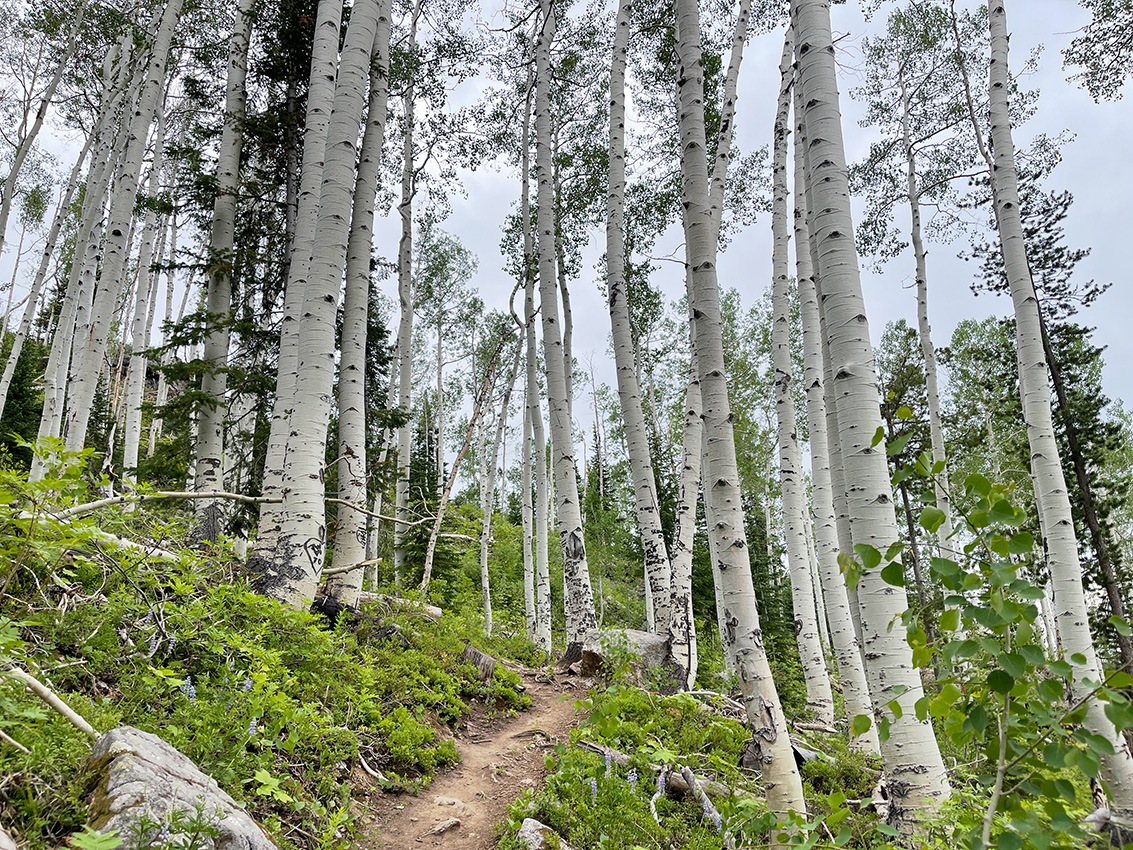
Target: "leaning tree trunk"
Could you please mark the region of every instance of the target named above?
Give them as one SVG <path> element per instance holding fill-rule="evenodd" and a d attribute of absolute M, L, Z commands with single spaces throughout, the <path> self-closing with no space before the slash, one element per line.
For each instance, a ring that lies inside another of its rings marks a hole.
<path fill-rule="evenodd" d="M 824 309 L 833 371 L 841 454 L 853 543 L 885 552 L 899 537 L 885 450 L 871 444 L 882 424 L 876 374 L 862 295 L 849 203 L 848 179 L 840 118 L 828 0 L 791 0 L 791 19 L 797 35 L 799 75 L 805 120 L 815 239 L 818 245 L 819 299 Z M 918 721 L 914 703 L 925 695 L 900 616 L 908 607 L 904 589 L 886 583 L 877 568 L 865 570 L 857 587 L 866 672 L 877 723 L 887 719 L 891 732 L 881 746 L 883 766 L 891 782 L 901 782 L 907 791 L 902 799 L 891 799 L 889 820 L 907 835 L 948 797 L 950 791 L 941 755 L 930 723 Z M 900 717 L 888 707 L 894 699 L 901 708 Z"/>
<path fill-rule="evenodd" d="M 1048 369 L 1044 354 L 1038 302 L 1029 269 L 1022 226 L 1013 141 L 1009 115 L 1008 32 L 1004 2 L 998 0 L 989 5 L 989 23 L 991 40 L 990 105 L 993 198 L 1005 269 L 1015 311 L 1019 379 L 1038 509 L 1043 518 L 1044 546 L 1055 592 L 1057 631 L 1073 668 L 1072 688 L 1080 697 L 1091 688 L 1084 680 L 1099 682 L 1104 678 L 1091 635 L 1076 536 L 1064 474 L 1059 457 L 1052 418 Z M 1084 724 L 1091 733 L 1102 736 L 1113 746 L 1114 754 L 1101 753 L 1101 776 L 1115 809 L 1133 810 L 1133 758 L 1126 738 L 1116 731 L 1099 700 L 1090 699 Z M 1084 659 L 1084 663 L 1074 663 L 1074 658 Z"/>
<path fill-rule="evenodd" d="M 67 388 L 68 407 L 65 416 L 63 437 L 67 451 L 80 451 L 83 446 L 109 336 L 110 322 L 119 295 L 112 283 L 123 279 L 127 257 L 128 239 L 134 212 L 142 162 L 149 130 L 160 104 L 166 83 L 166 74 L 173 34 L 181 14 L 182 0 L 169 0 L 162 12 L 152 44 L 145 81 L 127 128 L 122 128 L 128 135 L 123 161 L 116 177 L 101 256 L 100 280 L 113 285 L 100 288 L 93 301 L 88 322 L 75 328 L 75 361 Z"/>
<path fill-rule="evenodd" d="M 326 595 L 347 607 L 356 607 L 364 576 L 360 564 L 367 559 L 367 516 L 348 505 L 366 505 L 367 496 L 365 372 L 370 299 L 374 209 L 384 140 L 389 84 L 391 15 L 390 0 L 379 0 L 378 16 L 370 75 L 370 90 L 366 125 L 358 163 L 346 260 L 346 281 L 343 305 L 337 404 L 338 416 L 338 507 L 332 568 L 333 574 L 327 577 Z"/>
<path fill-rule="evenodd" d="M 565 371 L 571 367 L 564 359 L 559 320 L 558 293 L 555 266 L 555 223 L 550 102 L 551 74 L 551 46 L 556 30 L 555 9 L 551 0 L 541 0 L 542 27 L 536 46 L 536 161 L 538 180 L 538 243 L 539 277 L 545 363 L 557 500 L 557 514 L 564 564 L 564 602 L 568 615 L 567 654 L 581 650 L 583 636 L 597 625 L 584 542 L 581 510 L 573 452 L 573 438 Z"/>
<path fill-rule="evenodd" d="M 359 0 L 353 7 L 342 50 L 326 147 L 313 256 L 301 312 L 294 404 L 285 455 L 278 538 L 272 560 L 257 576 L 257 588 L 273 598 L 299 607 L 313 598 L 322 568 L 326 538 L 323 476 L 334 372 L 336 313 L 348 247 L 349 220 L 346 212 L 352 209 L 360 129 L 380 13 L 377 0 Z"/>
<path fill-rule="evenodd" d="M 201 390 L 205 398 L 198 415 L 194 489 L 205 493 L 223 490 L 223 471 L 228 355 L 230 346 L 235 225 L 246 102 L 246 77 L 254 0 L 240 0 L 229 45 L 227 81 L 224 121 L 217 166 L 216 186 L 208 258 L 208 280 L 206 302 L 209 329 L 204 341 L 204 367 Z M 226 507 L 224 500 L 202 499 L 195 503 L 196 523 L 193 536 L 197 541 L 217 541 L 224 531 Z"/>
<path fill-rule="evenodd" d="M 772 348 L 779 446 L 779 475 L 782 491 L 783 527 L 789 565 L 796 637 L 806 685 L 807 704 L 819 722 L 828 726 L 834 724 L 833 697 L 818 627 L 806 540 L 809 530 L 806 518 L 805 494 L 793 392 L 794 381 L 790 339 L 789 255 L 787 158 L 790 128 L 792 64 L 794 49 L 793 31 L 787 29 L 780 66 L 781 84 L 774 127 L 772 179 L 773 185 L 773 303 Z"/>
<path fill-rule="evenodd" d="M 294 400 L 299 342 L 298 329 L 314 246 L 327 136 L 334 97 L 342 6 L 341 0 L 319 0 L 315 24 L 307 100 L 299 194 L 296 205 L 281 328 L 275 392 L 261 490 L 268 500 L 260 505 L 256 542 L 248 563 L 251 571 L 266 569 L 273 557 L 279 531 L 279 504 L 273 500 L 280 500 L 290 415 Z"/>
<path fill-rule="evenodd" d="M 669 635 L 671 620 L 671 564 L 661 523 L 655 479 L 636 369 L 625 275 L 625 77 L 632 0 L 621 0 L 617 15 L 610 83 L 609 181 L 607 202 L 606 255 L 608 294 L 618 389 L 626 445 L 649 592 L 653 602 L 654 619 L 649 624 L 651 631 L 663 636 Z"/>
<path fill-rule="evenodd" d="M 688 283 L 693 343 L 693 362 L 701 383 L 705 435 L 708 448 L 704 458 L 705 501 L 712 504 L 709 533 L 717 537 L 720 578 L 729 627 L 734 629 L 734 652 L 748 720 L 760 748 L 768 809 L 778 813 L 807 811 L 802 785 L 764 647 L 751 574 L 724 361 L 719 291 L 716 273 L 716 231 L 710 201 L 704 118 L 703 64 L 697 3 L 693 0 L 680 0 L 676 3 L 682 199 L 688 260 Z"/>
<path fill-rule="evenodd" d="M 809 426 L 815 542 L 826 614 L 839 672 L 847 715 L 851 721 L 859 715 L 872 716 L 872 711 L 861 651 L 853 621 L 848 593 L 838 562 L 839 542 L 832 490 L 829 450 L 819 307 L 812 267 L 805 190 L 805 128 L 797 113 L 798 125 L 795 142 L 795 203 L 794 216 L 796 275 L 798 283 L 804 357 L 804 376 Z M 876 726 L 872 724 L 861 735 L 852 735 L 850 745 L 853 749 L 879 755 L 880 747 Z M 799 100 L 796 90 L 796 111 Z"/>
<path fill-rule="evenodd" d="M 918 333 L 925 364 L 926 393 L 929 415 L 931 445 L 934 465 L 942 464 L 942 471 L 933 476 L 936 505 L 944 513 L 944 519 L 937 531 L 937 539 L 941 557 L 952 559 L 957 558 L 957 551 L 952 538 L 954 531 L 951 513 L 951 503 L 938 383 L 936 354 L 932 339 L 928 313 L 926 252 L 923 243 L 921 229 L 920 191 L 913 143 L 909 122 L 909 103 L 904 81 L 901 79 L 901 113 L 902 131 L 907 163 L 907 191 L 911 217 L 910 236 L 915 255 L 918 310 Z"/>

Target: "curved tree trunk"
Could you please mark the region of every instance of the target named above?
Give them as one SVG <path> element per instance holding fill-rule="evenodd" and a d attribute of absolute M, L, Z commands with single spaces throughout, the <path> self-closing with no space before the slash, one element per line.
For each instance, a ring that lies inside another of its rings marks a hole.
<path fill-rule="evenodd" d="M 338 418 L 338 507 L 332 568 L 334 573 L 327 578 L 326 595 L 345 606 L 356 607 L 365 572 L 356 566 L 367 558 L 368 523 L 366 515 L 346 505 L 365 505 L 367 497 L 365 373 L 370 300 L 374 209 L 384 140 L 389 84 L 391 16 L 391 0 L 379 0 L 372 61 L 369 72 L 370 90 L 366 124 L 358 162 L 346 259 L 346 280 L 343 306 L 337 402 Z"/>
<path fill-rule="evenodd" d="M 791 0 L 791 17 L 797 36 L 800 81 L 806 127 L 815 239 L 818 245 L 819 299 L 824 308 L 834 381 L 844 482 L 854 484 L 846 490 L 853 544 L 871 546 L 883 553 L 899 538 L 885 449 L 870 445 L 881 423 L 876 374 L 862 295 L 849 203 L 848 185 L 827 0 Z M 900 617 L 908 606 L 904 589 L 886 584 L 877 568 L 864 571 L 857 589 L 865 663 L 876 723 L 888 718 L 891 733 L 881 746 L 883 766 L 891 781 L 903 782 L 907 792 L 901 801 L 891 800 L 889 820 L 906 834 L 913 832 L 920 820 L 938 808 L 950 792 L 940 752 L 931 725 L 917 720 L 914 704 L 925 694 Z M 903 710 L 899 718 L 887 707 L 895 699 Z"/>
<path fill-rule="evenodd" d="M 708 448 L 704 458 L 705 501 L 711 504 L 709 534 L 717 537 L 720 579 L 728 628 L 734 635 L 733 649 L 750 727 L 759 743 L 768 808 L 778 813 L 807 811 L 802 786 L 764 647 L 752 582 L 725 369 L 716 264 L 716 220 L 711 211 L 704 122 L 703 68 L 698 10 L 695 0 L 677 0 L 677 20 L 679 120 L 681 141 L 681 177 L 688 264 L 688 283 L 693 342 L 693 362 L 701 383 L 705 437 Z"/>
<path fill-rule="evenodd" d="M 1073 669 L 1073 689 L 1080 694 L 1089 690 L 1083 680 L 1101 681 L 1103 676 L 1091 635 L 1076 536 L 1066 484 L 1053 427 L 1048 370 L 1044 354 L 1039 307 L 1026 256 L 1009 113 L 1008 33 L 1004 0 L 995 0 L 988 9 L 991 40 L 990 99 L 993 197 L 1005 269 L 1015 311 L 1019 379 L 1038 509 L 1043 518 L 1044 545 L 1054 588 L 1058 634 Z M 1113 755 L 1101 754 L 1101 777 L 1115 808 L 1133 810 L 1133 762 L 1128 743 L 1105 714 L 1102 703 L 1095 699 L 1088 702 L 1085 725 L 1092 733 L 1107 738 L 1115 751 Z M 1086 663 L 1072 662 L 1079 655 Z"/>
<path fill-rule="evenodd" d="M 576 647 L 580 650 L 583 636 L 597 624 L 587 562 L 573 450 L 572 422 L 570 418 L 566 374 L 570 366 L 565 360 L 560 329 L 555 261 L 555 223 L 550 102 L 551 72 L 551 45 L 556 31 L 555 10 L 551 0 L 541 0 L 542 26 L 536 49 L 537 64 L 535 118 L 538 186 L 539 236 L 538 243 L 540 303 L 542 318 L 544 353 L 557 500 L 557 513 L 564 563 L 564 601 L 568 616 L 567 655 Z"/>
<path fill-rule="evenodd" d="M 243 143 L 248 55 L 252 26 L 253 0 L 239 0 L 229 47 L 225 111 L 219 154 L 208 261 L 209 274 L 206 301 L 209 329 L 204 341 L 204 366 L 201 389 L 206 398 L 200 408 L 197 425 L 197 449 L 193 489 L 204 492 L 222 490 L 228 359 L 231 331 L 235 220 L 240 180 L 240 161 Z M 200 499 L 195 504 L 197 526 L 192 535 L 199 541 L 217 541 L 224 532 L 227 509 L 224 500 Z"/>
<path fill-rule="evenodd" d="M 779 475 L 782 491 L 783 527 L 789 566 L 796 636 L 807 692 L 807 704 L 819 722 L 828 726 L 833 724 L 833 698 L 818 627 L 806 539 L 809 532 L 806 516 L 804 485 L 793 392 L 794 377 L 790 346 L 790 325 L 788 201 L 787 160 L 790 126 L 792 65 L 794 49 L 793 31 L 787 29 L 780 68 L 781 84 L 774 130 L 772 177 L 773 185 L 773 304 L 772 347 L 779 448 Z"/>

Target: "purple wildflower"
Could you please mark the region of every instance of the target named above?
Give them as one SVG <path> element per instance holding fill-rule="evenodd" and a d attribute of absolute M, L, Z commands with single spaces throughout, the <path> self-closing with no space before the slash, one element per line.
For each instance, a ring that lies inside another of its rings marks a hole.
<path fill-rule="evenodd" d="M 168 845 L 171 839 L 171 831 L 168 821 L 162 825 L 161 830 L 155 842 L 159 846 Z"/>
<path fill-rule="evenodd" d="M 195 703 L 197 695 L 196 689 L 192 682 L 191 677 L 187 677 L 181 685 L 181 689 L 191 703 Z"/>
<path fill-rule="evenodd" d="M 175 649 L 177 643 L 177 639 L 176 635 L 172 635 L 169 639 L 168 646 L 168 652 L 172 653 Z"/>
<path fill-rule="evenodd" d="M 243 684 L 242 692 L 247 693 L 251 690 L 253 686 L 253 682 L 251 677 L 247 677 Z"/>
<path fill-rule="evenodd" d="M 255 736 L 257 729 L 257 721 L 255 717 L 250 720 L 247 733 L 249 737 Z"/>
<path fill-rule="evenodd" d="M 659 772 L 657 780 L 657 794 L 665 794 L 667 772 L 663 770 Z"/>
<path fill-rule="evenodd" d="M 589 779 L 592 795 L 592 803 L 596 803 L 598 790 L 597 787 L 597 780 L 593 777 Z"/>
<path fill-rule="evenodd" d="M 631 792 L 636 793 L 636 786 L 638 779 L 638 775 L 636 769 L 631 769 L 627 775 L 627 779 L 629 783 L 631 788 Z"/>
<path fill-rule="evenodd" d="M 609 776 L 612 770 L 612 764 L 613 762 L 612 751 L 607 748 L 604 751 L 605 767 L 606 775 Z"/>
<path fill-rule="evenodd" d="M 154 614 L 154 610 L 152 606 L 150 606 L 147 611 L 147 615 L 142 622 L 143 625 L 147 625 L 153 621 Z"/>

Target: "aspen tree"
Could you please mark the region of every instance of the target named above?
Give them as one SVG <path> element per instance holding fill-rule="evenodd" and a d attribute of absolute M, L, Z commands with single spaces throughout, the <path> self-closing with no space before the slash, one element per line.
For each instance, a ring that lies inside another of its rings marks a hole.
<path fill-rule="evenodd" d="M 279 521 L 280 528 L 271 563 L 259 571 L 257 586 L 270 597 L 298 606 L 312 600 L 322 567 L 326 539 L 323 470 L 333 381 L 335 318 L 348 248 L 349 216 L 353 200 L 360 129 L 379 15 L 378 0 L 360 0 L 354 5 L 344 41 L 326 144 L 313 253 L 301 311 L 294 405 L 286 450 Z"/>
<path fill-rule="evenodd" d="M 356 607 L 365 572 L 356 566 L 367 557 L 367 516 L 347 506 L 366 504 L 367 494 L 365 373 L 370 300 L 374 207 L 380 174 L 381 154 L 384 141 L 389 84 L 391 16 L 391 0 L 379 0 L 372 60 L 369 73 L 370 89 L 366 123 L 358 161 L 346 258 L 346 279 L 342 314 L 341 351 L 337 392 L 338 428 L 338 508 L 331 576 L 327 578 L 326 595 L 344 605 Z"/>
<path fill-rule="evenodd" d="M 686 688 L 694 687 L 698 663 L 698 650 L 692 604 L 692 582 L 693 548 L 696 526 L 696 507 L 699 496 L 703 450 L 703 443 L 699 383 L 694 370 L 690 370 L 684 403 L 684 425 L 682 435 L 682 462 L 676 511 L 676 527 L 671 559 L 672 581 L 672 644 L 671 649 L 674 660 L 685 672 Z M 724 651 L 726 663 L 730 653 Z"/>
<path fill-rule="evenodd" d="M 204 341 L 204 372 L 201 384 L 202 393 L 207 397 L 198 414 L 194 489 L 204 492 L 224 490 L 223 469 L 228 357 L 230 347 L 235 223 L 246 106 L 246 80 L 249 45 L 253 22 L 253 0 L 239 0 L 229 47 L 224 118 L 216 174 L 216 195 L 214 200 L 209 248 L 208 279 L 205 306 L 210 327 Z M 199 541 L 217 541 L 223 532 L 225 507 L 222 500 L 202 499 L 195 501 L 197 526 L 193 534 Z"/>
<path fill-rule="evenodd" d="M 773 185 L 773 290 L 772 351 L 778 427 L 779 474 L 782 490 L 783 522 L 791 583 L 796 635 L 807 690 L 807 704 L 819 722 L 829 726 L 833 723 L 833 698 L 818 629 L 806 539 L 809 531 L 805 516 L 805 497 L 793 391 L 793 367 L 790 348 L 790 309 L 787 204 L 787 158 L 790 130 L 792 64 L 794 49 L 793 31 L 787 29 L 780 68 L 781 82 L 774 128 L 772 179 Z"/>
<path fill-rule="evenodd" d="M 884 553 L 899 537 L 885 451 L 873 443 L 881 424 L 876 375 L 863 302 L 850 210 L 847 171 L 840 119 L 828 0 L 791 0 L 791 21 L 796 33 L 799 75 L 810 165 L 809 180 L 818 263 L 819 302 L 824 310 L 836 399 L 841 460 L 846 492 L 853 544 Z M 904 588 L 885 583 L 877 567 L 864 570 L 857 588 L 866 673 L 874 708 L 874 722 L 887 722 L 890 734 L 881 743 L 882 764 L 891 781 L 900 781 L 907 793 L 899 800 L 891 800 L 890 821 L 906 834 L 946 799 L 950 792 L 941 755 L 930 723 L 917 720 L 914 704 L 924 693 L 900 617 L 908 606 Z M 903 711 L 898 717 L 887 707 L 895 699 Z"/>
<path fill-rule="evenodd" d="M 557 513 L 564 563 L 564 601 L 567 612 L 568 634 L 568 657 L 575 651 L 580 651 L 583 636 L 597 624 L 587 564 L 577 480 L 574 463 L 572 430 L 567 394 L 566 371 L 570 366 L 564 359 L 559 320 L 558 291 L 555 269 L 555 225 L 550 102 L 551 72 L 551 47 L 556 29 L 555 10 L 552 0 L 541 0 L 541 29 L 536 45 L 536 91 L 535 106 L 539 279 L 545 363 L 557 502 Z"/>
<path fill-rule="evenodd" d="M 611 322 L 619 398 L 624 424 L 625 443 L 632 477 L 638 528 L 644 557 L 649 596 L 653 603 L 653 619 L 649 622 L 650 630 L 661 635 L 669 635 L 672 616 L 672 576 L 670 560 L 661 524 L 656 485 L 636 368 L 625 277 L 625 87 L 626 59 L 630 25 L 631 0 L 622 0 L 618 6 L 610 80 L 609 172 L 606 233 L 607 299 Z"/>
<path fill-rule="evenodd" d="M 716 274 L 716 230 L 711 209 L 704 118 L 703 67 L 700 40 L 699 12 L 695 0 L 678 0 L 676 7 L 678 70 L 678 112 L 681 142 L 681 178 L 688 263 L 687 276 L 693 343 L 693 362 L 701 383 L 706 448 L 703 471 L 710 536 L 715 536 L 718 546 L 714 559 L 718 564 L 727 625 L 734 637 L 733 651 L 750 726 L 759 744 L 769 810 L 779 813 L 806 811 L 801 781 L 763 644 L 749 560 L 722 346 L 719 291 Z"/>
<path fill-rule="evenodd" d="M 126 266 L 128 242 L 147 137 L 164 93 L 172 38 L 182 10 L 182 0 L 169 0 L 162 10 L 150 47 L 145 81 L 127 126 L 122 127 L 127 139 L 122 163 L 118 170 L 110 200 L 107 225 L 100 258 L 100 279 L 104 284 L 95 295 L 87 321 L 76 324 L 74 364 L 67 386 L 67 401 L 63 437 L 67 451 L 79 451 L 83 446 L 109 333 L 110 321 Z"/>
<path fill-rule="evenodd" d="M 173 306 L 176 276 L 175 272 L 178 247 L 178 237 L 177 214 L 175 209 L 170 215 L 168 260 L 166 266 L 165 314 L 166 322 L 173 317 Z M 155 413 L 151 421 L 147 445 L 147 457 L 152 457 L 163 428 L 163 420 L 159 413 Z M 155 396 L 155 407 L 159 410 L 168 401 L 168 384 L 164 369 L 159 369 L 158 380 Z M 184 313 L 185 301 L 191 287 L 185 287 L 180 311 L 174 321 L 179 323 Z M 168 352 L 164 351 L 161 358 L 161 366 L 166 365 L 172 357 Z M 167 341 L 166 331 L 162 332 L 162 347 L 165 348 Z"/>
<path fill-rule="evenodd" d="M 318 0 L 313 40 L 304 130 L 302 163 L 286 284 L 269 440 L 264 463 L 262 494 L 269 498 L 260 507 L 256 541 L 248 566 L 255 572 L 264 569 L 272 560 L 279 530 L 279 505 L 269 500 L 280 499 L 291 408 L 294 399 L 299 341 L 298 333 L 300 316 L 313 250 L 330 112 L 334 99 L 342 5 L 341 0 Z"/>
<path fill-rule="evenodd" d="M 1031 470 L 1054 593 L 1056 630 L 1073 669 L 1072 690 L 1081 695 L 1091 688 L 1084 680 L 1099 682 L 1104 678 L 1091 635 L 1074 524 L 1052 420 L 1048 368 L 1044 354 L 1038 302 L 1028 264 L 1023 232 L 1009 107 L 1008 32 L 1004 0 L 994 0 L 989 6 L 989 27 L 991 40 L 990 89 L 990 156 L 981 141 L 980 146 L 991 168 L 994 206 L 1005 270 L 1015 311 L 1019 381 L 1031 458 Z M 1133 758 L 1126 738 L 1115 730 L 1098 699 L 1087 702 L 1086 729 L 1110 742 L 1114 753 L 1100 753 L 1102 779 L 1115 809 L 1133 810 Z"/>
<path fill-rule="evenodd" d="M 872 712 L 861 652 L 852 617 L 846 586 L 838 564 L 839 540 L 832 493 L 830 461 L 827 438 L 827 422 L 819 307 L 812 269 L 805 186 L 805 130 L 798 107 L 799 99 L 796 89 L 796 120 L 798 124 L 794 143 L 795 187 L 794 223 L 796 268 L 803 336 L 805 385 L 810 443 L 815 544 L 825 611 L 840 677 L 847 715 L 850 720 L 860 715 L 870 716 Z M 866 731 L 851 737 L 851 748 L 879 755 L 880 747 L 876 726 L 872 724 Z"/>

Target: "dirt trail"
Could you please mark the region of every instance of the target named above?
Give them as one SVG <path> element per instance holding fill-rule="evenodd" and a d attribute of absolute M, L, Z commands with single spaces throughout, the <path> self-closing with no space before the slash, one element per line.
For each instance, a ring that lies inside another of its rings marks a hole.
<path fill-rule="evenodd" d="M 486 719 L 474 716 L 461 728 L 455 741 L 463 761 L 451 770 L 438 775 L 429 787 L 417 797 L 407 794 L 380 795 L 365 818 L 365 835 L 356 846 L 384 850 L 409 847 L 441 847 L 450 850 L 490 850 L 496 846 L 494 826 L 505 817 L 507 806 L 527 788 L 538 786 L 546 775 L 545 754 L 551 745 L 566 740 L 576 720 L 575 701 L 585 693 L 583 688 L 566 686 L 533 671 L 522 676 L 533 706 L 516 717 Z M 437 835 L 430 831 L 453 819 L 460 821 Z"/>

